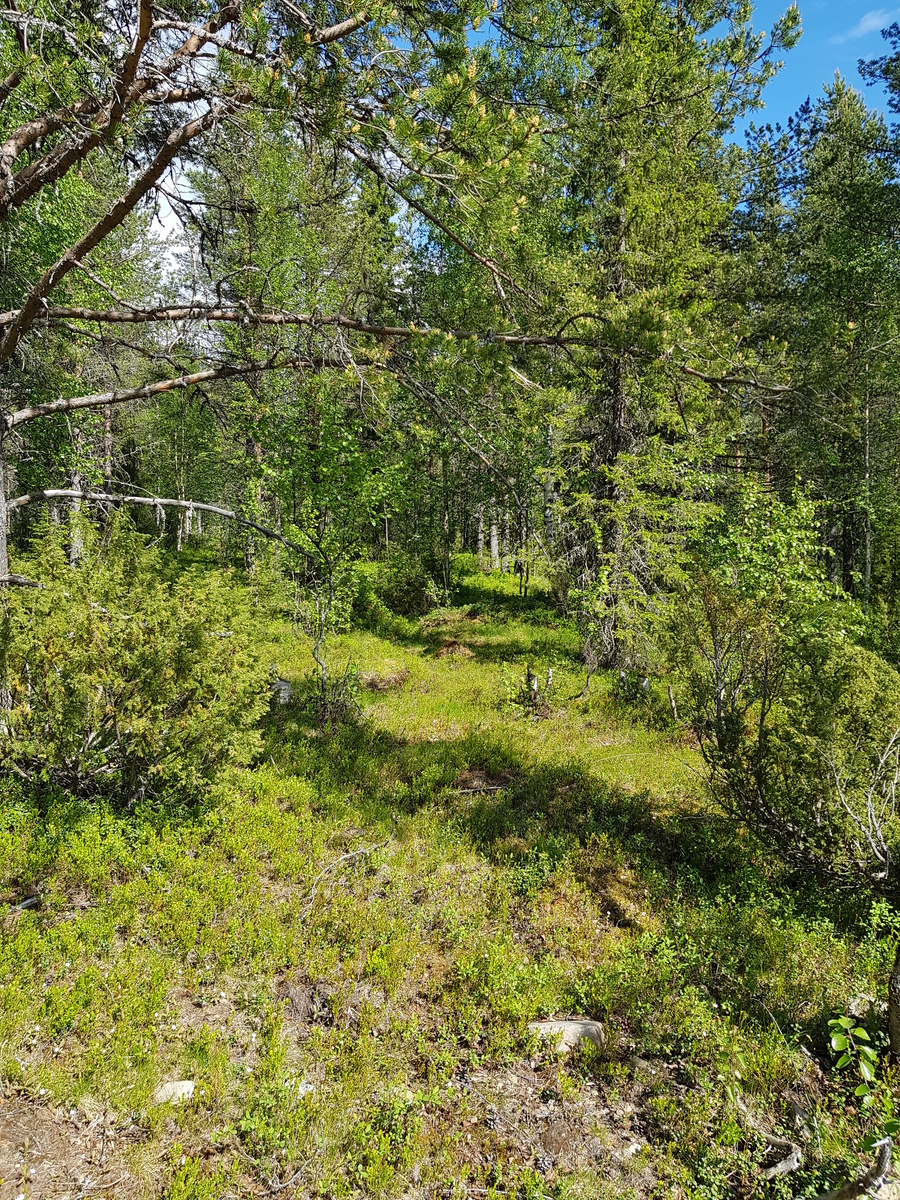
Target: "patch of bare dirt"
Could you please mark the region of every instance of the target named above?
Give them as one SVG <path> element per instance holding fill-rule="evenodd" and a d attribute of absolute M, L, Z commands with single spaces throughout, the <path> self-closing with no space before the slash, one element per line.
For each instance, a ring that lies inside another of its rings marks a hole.
<path fill-rule="evenodd" d="M 384 692 L 401 687 L 406 681 L 409 676 L 409 671 L 405 668 L 400 668 L 380 675 L 376 673 L 365 673 L 360 675 L 360 684 L 364 690 L 379 692 Z"/>
<path fill-rule="evenodd" d="M 283 980 L 276 989 L 275 998 L 282 1006 L 284 1026 L 300 1043 L 306 1039 L 314 1026 L 336 1026 L 350 1031 L 357 1026 L 364 1008 L 369 1010 L 371 1027 L 381 1033 L 387 1033 L 398 1010 L 395 1002 L 390 1000 L 380 987 L 364 980 L 353 983 L 346 981 L 341 987 L 322 980 L 314 983 L 298 978 Z"/>
<path fill-rule="evenodd" d="M 220 992 L 195 993 L 182 989 L 174 992 L 170 999 L 177 1007 L 181 1025 L 187 1029 L 197 1029 L 205 1025 L 211 1030 L 221 1032 L 228 1030 L 234 1022 L 236 1011 L 232 1003 Z"/>
<path fill-rule="evenodd" d="M 283 1005 L 283 1015 L 285 1026 L 291 1027 L 298 1032 L 307 1032 L 311 1026 L 317 1024 L 327 1026 L 334 1024 L 334 1001 L 335 989 L 322 981 L 314 983 L 301 979 L 293 979 L 281 981 L 276 990 L 275 997 L 277 1002 Z"/>
<path fill-rule="evenodd" d="M 608 1179 L 623 1178 L 623 1188 L 638 1199 L 649 1195 L 657 1183 L 648 1152 L 648 1138 L 640 1112 L 649 1084 L 637 1075 L 632 1083 L 608 1093 L 600 1082 L 587 1078 L 574 1090 L 571 1076 L 562 1083 L 558 1063 L 549 1059 L 511 1067 L 471 1070 L 460 1064 L 454 1082 L 467 1115 L 461 1119 L 467 1134 L 459 1144 L 469 1181 L 490 1183 L 504 1173 L 506 1166 L 530 1166 L 552 1183 L 561 1176 L 582 1172 L 601 1173 Z M 450 1115 L 446 1111 L 440 1115 L 445 1122 Z"/>
<path fill-rule="evenodd" d="M 467 767 L 460 774 L 454 784 L 454 790 L 467 793 L 494 792 L 505 789 L 511 782 L 513 776 L 504 772 L 491 772 L 481 767 Z"/>
<path fill-rule="evenodd" d="M 12 1200 L 19 1195 L 31 1200 L 73 1200 L 77 1197 L 131 1197 L 144 1191 L 144 1182 L 132 1175 L 125 1163 L 125 1153 L 130 1146 L 145 1139 L 145 1131 L 129 1121 L 118 1125 L 106 1114 L 89 1119 L 77 1109 L 66 1112 L 16 1095 L 0 1098 L 0 1200 Z"/>
<path fill-rule="evenodd" d="M 472 650 L 455 639 L 448 639 L 441 644 L 436 651 L 437 658 L 446 658 L 450 657 L 459 658 L 471 658 L 474 656 Z"/>

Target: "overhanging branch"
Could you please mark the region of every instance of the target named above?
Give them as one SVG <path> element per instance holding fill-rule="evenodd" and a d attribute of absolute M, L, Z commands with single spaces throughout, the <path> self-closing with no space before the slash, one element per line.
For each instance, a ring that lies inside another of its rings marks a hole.
<path fill-rule="evenodd" d="M 277 358 L 240 364 L 228 364 L 132 388 L 120 389 L 78 397 L 65 398 L 19 410 L 0 419 L 0 432 L 5 432 L 35 419 L 60 413 L 120 404 L 135 399 L 146 399 L 174 390 L 212 381 L 237 377 L 263 371 L 315 369 L 342 369 L 346 364 L 342 359 L 324 357 L 318 358 Z"/>
<path fill-rule="evenodd" d="M 42 489 L 9 500 L 6 507 L 10 510 L 22 508 L 32 503 L 60 500 L 74 500 L 115 505 L 134 505 L 156 509 L 173 508 L 191 512 L 207 512 L 233 521 L 278 542 L 296 553 L 303 555 L 309 553 L 307 549 L 279 533 L 223 507 L 195 501 L 145 496 L 116 494 L 92 490 L 64 489 Z M 41 586 L 18 576 L 0 577 L 0 584 L 7 582 L 20 583 L 25 586 Z"/>
<path fill-rule="evenodd" d="M 46 271 L 32 289 L 12 323 L 8 325 L 0 340 L 0 363 L 7 361 L 12 355 L 21 339 L 34 323 L 47 296 L 113 229 L 117 228 L 163 175 L 180 152 L 195 138 L 209 129 L 230 106 L 224 105 L 220 108 L 209 108 L 203 115 L 175 130 L 169 135 L 148 168 L 141 173 L 105 214 Z"/>
<path fill-rule="evenodd" d="M 362 334 L 382 342 L 401 341 L 434 333 L 454 342 L 472 341 L 511 348 L 560 349 L 590 349 L 613 356 L 622 352 L 598 336 L 556 333 L 529 334 L 513 330 L 497 331 L 490 329 L 431 328 L 427 326 L 375 324 L 342 314 L 300 313 L 277 309 L 252 309 L 248 306 L 214 306 L 194 303 L 187 305 L 98 309 L 81 306 L 46 306 L 40 313 L 37 325 L 80 321 L 100 325 L 135 325 L 188 321 L 288 328 L 339 329 Z M 655 362 L 671 371 L 723 391 L 750 391 L 775 397 L 804 394 L 795 384 L 774 382 L 751 375 L 703 371 L 668 353 L 660 357 L 633 349 L 629 352 L 637 359 L 650 363 Z M 0 330 L 13 324 L 18 319 L 21 309 L 0 312 Z M 537 385 L 514 371 L 520 382 L 531 388 Z"/>
<path fill-rule="evenodd" d="M 124 309 L 98 309 L 79 306 L 49 306 L 41 312 L 40 322 L 84 321 L 96 324 L 124 325 L 190 321 L 288 327 L 338 328 L 361 333 L 382 340 L 406 339 L 435 332 L 457 341 L 477 341 L 514 347 L 542 347 L 583 346 L 604 348 L 599 338 L 573 335 L 527 334 L 515 331 L 456 329 L 432 329 L 427 326 L 382 325 L 364 321 L 342 314 L 298 313 L 280 309 L 263 310 L 240 306 L 208 306 L 201 304 L 175 306 L 131 307 Z M 0 328 L 12 324 L 21 310 L 0 311 Z"/>

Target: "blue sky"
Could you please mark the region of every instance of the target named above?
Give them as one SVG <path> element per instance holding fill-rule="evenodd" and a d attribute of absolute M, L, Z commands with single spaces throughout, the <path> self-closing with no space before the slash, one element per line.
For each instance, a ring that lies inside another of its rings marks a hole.
<path fill-rule="evenodd" d="M 832 0 L 799 0 L 803 34 L 797 46 L 786 55 L 781 72 L 765 91 L 766 107 L 753 118 L 757 124 L 768 122 L 785 124 L 787 119 L 808 96 L 814 98 L 821 93 L 823 84 L 832 81 L 836 70 L 862 91 L 869 105 L 881 109 L 885 107 L 883 90 L 863 85 L 857 67 L 858 59 L 879 56 L 886 51 L 887 43 L 880 37 L 880 30 L 896 21 L 900 22 L 900 4 L 881 6 L 836 2 Z M 769 31 L 775 19 L 785 11 L 789 0 L 760 0 L 755 6 L 753 22 L 755 28 Z"/>

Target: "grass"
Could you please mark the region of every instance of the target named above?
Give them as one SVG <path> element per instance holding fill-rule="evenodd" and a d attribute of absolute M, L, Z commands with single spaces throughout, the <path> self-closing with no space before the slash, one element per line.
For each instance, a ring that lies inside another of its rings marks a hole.
<path fill-rule="evenodd" d="M 5 914 L 0 945 L 0 1151 L 11 1196 L 59 1193 L 216 1199 L 228 1196 L 580 1197 L 814 1195 L 852 1175 L 873 1115 L 858 1110 L 852 1073 L 834 1070 L 826 1023 L 856 996 L 883 993 L 900 918 L 890 907 L 862 895 L 828 894 L 784 872 L 705 802 L 688 740 L 668 723 L 664 695 L 626 704 L 612 678 L 598 679 L 584 698 L 577 633 L 539 590 L 523 602 L 507 576 L 464 577 L 450 609 L 340 635 L 329 649 L 335 665 L 352 659 L 368 679 L 360 720 L 323 737 L 301 702 L 312 659 L 284 621 L 268 622 L 269 653 L 296 696 L 269 716 L 259 765 L 224 776 L 192 810 L 160 803 L 126 813 L 53 792 L 29 793 L 7 781 L 1 804 L 0 889 L 9 906 L 39 894 L 41 904 Z M 536 1041 L 527 1022 L 560 1013 L 595 1017 L 607 1027 L 607 1048 L 564 1059 Z M 759 1174 L 776 1159 L 744 1115 L 796 1139 L 796 1105 L 806 1113 L 802 1170 L 768 1185 Z M 544 685 L 552 667 L 546 714 L 538 720 L 521 701 L 526 668 Z M 153 1090 L 166 1080 L 194 1080 L 193 1098 L 180 1104 L 153 1105 Z M 868 1021 L 874 1045 L 885 1048 L 877 1012 Z"/>

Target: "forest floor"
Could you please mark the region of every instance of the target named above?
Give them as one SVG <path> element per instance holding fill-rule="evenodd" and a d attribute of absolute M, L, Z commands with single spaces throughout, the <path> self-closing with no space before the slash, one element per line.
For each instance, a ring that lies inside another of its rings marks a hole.
<path fill-rule="evenodd" d="M 877 1003 L 888 975 L 896 913 L 859 895 L 831 894 L 784 872 L 704 800 L 690 739 L 671 722 L 665 695 L 623 697 L 615 678 L 596 678 L 585 698 L 577 635 L 540 591 L 523 601 L 512 578 L 463 578 L 450 609 L 335 639 L 331 661 L 359 664 L 362 717 L 329 736 L 314 726 L 302 703 L 310 653 L 286 623 L 272 623 L 268 651 L 295 697 L 268 718 L 263 762 L 220 779 L 202 805 L 190 810 L 150 806 L 127 813 L 58 797 L 42 807 L 7 794 L 0 824 L 0 1198 L 167 1197 L 174 1200 L 253 1196 L 479 1198 L 816 1195 L 857 1172 L 866 1119 L 852 1096 L 857 1077 L 833 1069 L 826 1022 L 855 1002 L 879 1050 L 885 1044 Z M 606 1043 L 565 1055 L 537 1039 L 527 1022 L 555 1015 L 600 1020 Z M 783 1157 L 761 1130 L 795 1141 L 803 1151 L 800 1170 L 766 1183 L 761 1174 Z M 536 713 L 520 701 L 526 664 L 549 692 Z M 160 1103 L 160 1084 L 190 1083 L 191 1096 Z"/>

